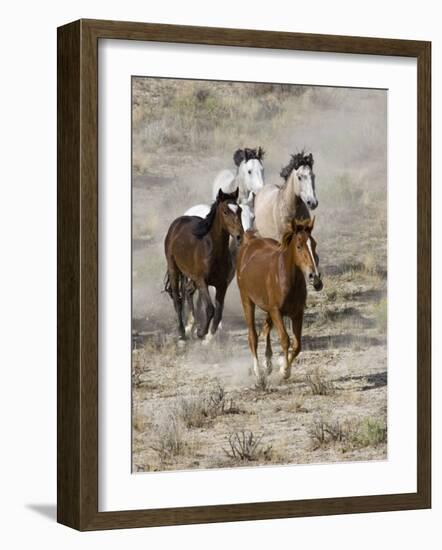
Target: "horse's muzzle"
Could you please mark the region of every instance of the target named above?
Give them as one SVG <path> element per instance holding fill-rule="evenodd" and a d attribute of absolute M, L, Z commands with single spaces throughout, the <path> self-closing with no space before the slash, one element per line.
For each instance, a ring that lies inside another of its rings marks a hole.
<path fill-rule="evenodd" d="M 314 287 L 315 291 L 319 291 L 323 289 L 323 283 L 320 277 L 316 276 L 315 276 L 313 280 L 313 289 Z"/>

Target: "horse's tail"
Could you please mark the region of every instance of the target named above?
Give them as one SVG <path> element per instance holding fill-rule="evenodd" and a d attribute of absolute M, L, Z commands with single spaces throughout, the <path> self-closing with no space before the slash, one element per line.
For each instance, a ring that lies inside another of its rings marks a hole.
<path fill-rule="evenodd" d="M 194 282 L 181 273 L 179 273 L 179 281 L 178 287 L 179 289 L 180 299 L 183 299 L 186 294 L 193 295 L 196 289 L 196 286 Z M 164 277 L 164 287 L 163 292 L 167 292 L 172 299 L 172 290 L 170 282 L 169 272 L 167 270 Z"/>
<path fill-rule="evenodd" d="M 164 288 L 162 292 L 167 292 L 172 299 L 172 291 L 170 282 L 170 278 L 168 270 L 166 272 L 163 280 L 164 284 Z"/>

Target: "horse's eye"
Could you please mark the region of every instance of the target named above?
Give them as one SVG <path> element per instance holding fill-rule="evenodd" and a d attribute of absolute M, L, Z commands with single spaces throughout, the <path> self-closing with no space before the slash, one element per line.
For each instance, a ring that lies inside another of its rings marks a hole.
<path fill-rule="evenodd" d="M 250 170 L 248 170 L 248 173 L 251 174 L 253 172 Z"/>

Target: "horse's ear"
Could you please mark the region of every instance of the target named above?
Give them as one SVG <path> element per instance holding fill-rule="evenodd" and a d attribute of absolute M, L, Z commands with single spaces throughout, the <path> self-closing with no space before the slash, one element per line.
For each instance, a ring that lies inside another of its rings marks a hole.
<path fill-rule="evenodd" d="M 291 231 L 289 231 L 284 233 L 281 239 L 281 248 L 284 249 L 282 250 L 287 249 L 291 242 L 293 237 L 293 232 Z"/>
<path fill-rule="evenodd" d="M 261 161 L 264 158 L 265 152 L 260 145 L 258 148 L 257 158 Z"/>
<path fill-rule="evenodd" d="M 217 202 L 221 202 L 223 200 L 224 196 L 224 194 L 221 188 L 220 188 L 218 192 L 216 200 Z"/>
<path fill-rule="evenodd" d="M 308 160 L 308 164 L 309 162 L 310 167 L 313 167 L 313 157 L 312 153 L 310 153 L 307 158 Z"/>
<path fill-rule="evenodd" d="M 313 230 L 315 222 L 315 215 L 314 217 L 310 219 L 308 224 L 307 226 L 307 230 L 311 233 Z"/>
<path fill-rule="evenodd" d="M 280 175 L 285 181 L 289 177 L 293 167 L 290 164 L 285 167 L 281 169 Z"/>
<path fill-rule="evenodd" d="M 244 151 L 244 161 L 247 162 L 252 159 L 255 158 L 256 154 L 256 149 L 245 148 Z"/>
<path fill-rule="evenodd" d="M 239 187 L 237 187 L 235 191 L 232 195 L 235 201 L 237 201 L 239 194 Z"/>
<path fill-rule="evenodd" d="M 233 158 L 234 162 L 237 167 L 239 167 L 242 162 L 244 161 L 245 157 L 245 152 L 243 149 L 239 149 L 234 153 Z"/>
<path fill-rule="evenodd" d="M 290 244 L 295 233 L 296 233 L 295 228 L 296 230 L 296 224 L 294 219 L 292 219 L 292 220 L 286 223 L 285 226 L 284 232 L 281 239 L 281 247 L 283 250 L 287 248 Z"/>
<path fill-rule="evenodd" d="M 292 220 L 292 229 L 295 234 L 299 232 L 307 230 L 306 229 L 306 227 L 308 227 L 310 223 L 310 220 L 306 220 L 296 219 L 296 218 Z"/>

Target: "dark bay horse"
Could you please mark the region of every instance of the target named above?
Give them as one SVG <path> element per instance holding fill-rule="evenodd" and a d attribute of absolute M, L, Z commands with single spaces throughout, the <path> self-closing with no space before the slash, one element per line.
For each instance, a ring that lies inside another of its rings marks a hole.
<path fill-rule="evenodd" d="M 195 216 L 181 216 L 170 225 L 165 241 L 165 251 L 167 263 L 166 289 L 172 297 L 178 321 L 179 340 L 185 340 L 185 331 L 183 321 L 183 302 L 186 297 L 193 311 L 193 301 L 192 294 L 194 289 L 199 290 L 196 316 L 198 325 L 197 336 L 202 338 L 208 335 L 208 339 L 215 333 L 221 320 L 225 296 L 229 282 L 229 275 L 232 271 L 231 258 L 229 250 L 229 234 L 239 243 L 242 239 L 241 208 L 237 203 L 238 189 L 233 193 L 227 194 L 220 189 L 216 199 L 206 217 L 202 218 Z M 216 288 L 215 307 L 213 306 L 209 292 L 209 285 Z M 208 333 L 211 320 L 210 335 Z"/>
<path fill-rule="evenodd" d="M 315 220 L 293 220 L 283 236 L 281 244 L 272 239 L 256 237 L 252 232 L 246 232 L 239 252 L 237 262 L 237 279 L 249 335 L 249 344 L 253 357 L 255 374 L 259 379 L 262 375 L 259 364 L 257 352 L 258 339 L 255 324 L 255 311 L 256 305 L 268 314 L 262 333 L 266 340 L 266 363 L 267 373 L 271 372 L 272 365 L 271 361 L 272 355 L 270 336 L 271 328 L 275 326 L 279 334 L 284 360 L 280 371 L 284 378 L 289 378 L 292 363 L 301 350 L 301 342 L 302 326 L 307 293 L 307 284 L 311 284 L 316 291 L 322 290 L 323 284 L 315 262 L 316 244 L 311 235 Z M 288 354 L 290 341 L 284 323 L 283 317 L 290 317 L 294 336 L 292 353 Z"/>

